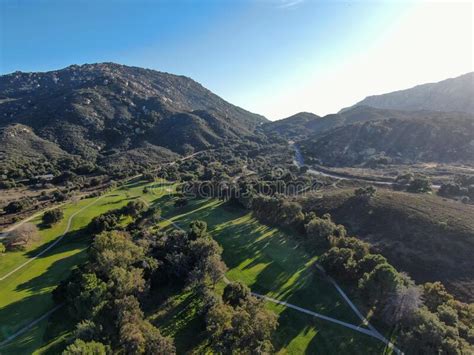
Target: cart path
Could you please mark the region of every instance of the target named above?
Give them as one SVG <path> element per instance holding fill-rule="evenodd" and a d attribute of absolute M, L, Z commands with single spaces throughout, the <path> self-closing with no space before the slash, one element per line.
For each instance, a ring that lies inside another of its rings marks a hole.
<path fill-rule="evenodd" d="M 88 208 L 99 201 L 99 200 L 103 198 L 108 195 L 101 195 L 93 201 L 72 214 L 68 219 L 66 228 L 59 238 L 58 238 L 46 248 L 41 251 L 33 257 L 29 259 L 22 264 L 18 266 L 14 269 L 1 277 L 0 276 L 0 281 L 4 280 L 15 273 L 47 252 L 57 245 L 66 235 L 70 230 L 73 218 L 81 212 Z"/>

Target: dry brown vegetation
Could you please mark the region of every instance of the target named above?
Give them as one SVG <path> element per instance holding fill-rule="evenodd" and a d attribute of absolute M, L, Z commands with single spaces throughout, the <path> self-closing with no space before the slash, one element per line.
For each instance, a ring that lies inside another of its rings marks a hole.
<path fill-rule="evenodd" d="M 428 194 L 414 194 L 383 189 L 378 189 L 375 197 L 363 203 L 353 197 L 354 189 L 339 189 L 299 198 L 305 210 L 313 210 L 320 214 L 329 212 L 337 223 L 344 224 L 351 233 L 371 243 L 376 251 L 382 253 L 398 270 L 408 272 L 417 282 L 442 281 L 450 291 L 460 299 L 470 302 L 474 301 L 474 258 L 474 207 Z"/>
<path fill-rule="evenodd" d="M 39 241 L 40 235 L 36 226 L 32 223 L 24 223 L 9 233 L 5 239 L 4 244 L 7 250 L 21 250 L 25 249 L 33 243 Z"/>

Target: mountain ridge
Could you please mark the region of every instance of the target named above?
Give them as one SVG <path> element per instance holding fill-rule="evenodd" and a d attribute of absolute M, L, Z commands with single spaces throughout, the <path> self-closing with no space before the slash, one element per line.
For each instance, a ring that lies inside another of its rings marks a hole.
<path fill-rule="evenodd" d="M 437 82 L 421 84 L 413 87 L 382 94 L 368 96 L 354 105 L 339 111 L 340 113 L 356 106 L 365 105 L 377 108 L 386 109 L 395 109 L 413 111 L 425 110 L 450 112 L 454 111 L 474 113 L 474 72 L 470 72 L 462 75 Z"/>
<path fill-rule="evenodd" d="M 156 157 L 158 152 L 163 152 L 165 158 L 173 155 L 170 151 L 181 154 L 225 144 L 227 141 L 253 139 L 257 127 L 268 120 L 264 117 L 250 112 L 229 103 L 189 77 L 113 63 L 99 63 L 95 64 L 73 65 L 58 70 L 36 73 L 15 72 L 0 77 L 0 128 L 19 124 L 29 128 L 34 135 L 24 137 L 32 140 L 22 146 L 29 147 L 38 138 L 56 145 L 61 151 L 89 162 L 101 162 L 104 157 L 144 147 Z M 151 149 L 150 144 L 164 149 Z M 10 157 L 7 150 L 3 157 Z M 6 162 L 2 159 L 1 166 Z"/>

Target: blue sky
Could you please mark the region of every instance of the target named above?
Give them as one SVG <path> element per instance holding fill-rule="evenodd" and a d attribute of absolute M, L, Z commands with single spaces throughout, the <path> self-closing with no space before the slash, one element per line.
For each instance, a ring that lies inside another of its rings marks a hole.
<path fill-rule="evenodd" d="M 368 95 L 407 87 L 427 81 L 436 81 L 472 70 L 472 3 L 466 2 L 460 4 L 386 1 L 357 1 L 349 2 L 289 0 L 259 1 L 227 0 L 180 1 L 70 0 L 0 0 L 0 73 L 52 70 L 75 64 L 109 61 L 145 67 L 190 76 L 229 101 L 273 119 L 281 118 L 300 111 L 311 111 L 321 115 L 334 112 Z M 451 57 L 439 54 L 448 51 Z"/>

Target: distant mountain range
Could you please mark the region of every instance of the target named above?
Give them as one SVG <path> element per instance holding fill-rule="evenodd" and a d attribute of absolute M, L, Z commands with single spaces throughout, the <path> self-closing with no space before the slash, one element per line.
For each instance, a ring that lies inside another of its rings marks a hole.
<path fill-rule="evenodd" d="M 369 97 L 353 106 L 342 110 L 338 113 L 322 117 L 309 113 L 300 113 L 279 121 L 263 124 L 262 129 L 268 134 L 278 134 L 300 143 L 305 156 L 316 159 L 319 163 L 337 166 L 349 166 L 393 163 L 438 162 L 452 163 L 457 162 L 474 163 L 474 73 L 469 73 L 462 76 L 432 84 L 419 85 L 414 88 L 387 94 Z"/>
<path fill-rule="evenodd" d="M 264 136 L 278 135 L 298 142 L 307 156 L 329 165 L 359 165 L 374 161 L 389 162 L 439 161 L 446 162 L 474 162 L 474 72 L 434 84 L 421 85 L 411 89 L 370 97 L 339 113 L 320 117 L 311 113 L 303 112 L 273 123 L 262 116 L 232 105 L 189 78 L 137 67 L 132 67 L 111 63 L 74 65 L 61 70 L 41 73 L 29 73 L 17 72 L 0 77 L 0 174 L 24 169 L 22 173 L 60 171 L 73 160 L 75 165 L 90 163 L 109 169 L 114 166 L 135 165 L 143 166 L 175 159 L 178 155 L 246 140 L 258 141 Z"/>
<path fill-rule="evenodd" d="M 467 163 L 474 164 L 474 115 L 459 113 L 426 112 L 419 112 L 417 116 L 399 117 L 388 115 L 386 119 L 367 120 L 344 125 L 322 132 L 315 133 L 300 141 L 301 149 L 304 155 L 315 159 L 322 164 L 334 166 L 366 166 L 373 167 L 386 164 L 409 164 L 418 162 Z"/>
<path fill-rule="evenodd" d="M 369 96 L 353 106 L 368 106 L 383 109 L 408 110 L 413 111 L 427 110 L 432 111 L 442 111 L 447 112 L 454 111 L 474 113 L 474 71 L 455 78 L 448 79 L 435 83 L 430 83 L 416 86 L 412 88 L 379 95 Z"/>
<path fill-rule="evenodd" d="M 109 63 L 78 66 L 74 65 L 61 70 L 41 73 L 29 73 L 17 72 L 0 77 L 0 126 L 3 142 L 0 146 L 0 161 L 3 165 L 9 160 L 36 161 L 68 156 L 92 162 L 111 161 L 110 157 L 120 153 L 133 151 L 131 157 L 170 159 L 175 153 L 184 154 L 252 136 L 256 128 L 267 120 L 262 116 L 254 114 L 227 102 L 188 77 L 174 75 L 152 70 Z"/>

